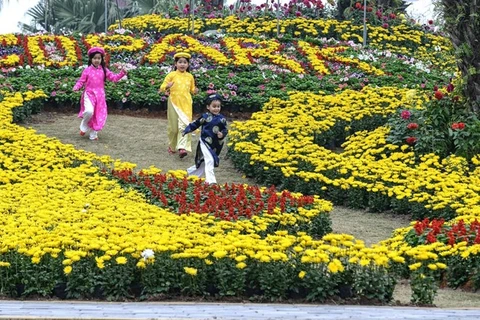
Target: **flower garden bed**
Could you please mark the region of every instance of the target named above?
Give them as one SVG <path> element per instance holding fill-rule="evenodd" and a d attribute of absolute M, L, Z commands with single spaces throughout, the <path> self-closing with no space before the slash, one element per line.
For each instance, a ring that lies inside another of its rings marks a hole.
<path fill-rule="evenodd" d="M 383 28 L 370 26 L 372 48 L 365 50 L 346 40 L 358 40 L 359 26 L 327 20 L 294 19 L 281 22 L 289 36 L 275 40 L 266 40 L 274 22 L 263 19 L 240 22 L 230 18 L 195 24 L 202 30 L 218 27 L 237 34 L 224 36 L 220 42 L 204 36 L 189 37 L 177 34 L 187 27 L 186 19 L 164 20 L 151 16 L 124 22 L 138 35 L 2 36 L 2 99 L 0 103 L 0 215 L 3 226 L 0 235 L 0 293 L 7 296 L 56 295 L 66 298 L 91 298 L 124 299 L 128 297 L 176 296 L 247 297 L 263 301 L 294 298 L 310 301 L 345 298 L 385 303 L 390 302 L 397 278 L 410 277 L 414 303 L 432 303 L 440 280 L 455 287 L 470 281 L 477 286 L 480 274 L 477 235 L 466 241 L 444 241 L 467 230 L 478 233 L 479 156 L 467 160 L 457 155 L 442 159 L 432 154 L 416 155 L 414 145 L 388 143 L 388 119 L 404 108 L 423 110 L 432 85 L 447 86 L 453 67 L 448 63 L 451 52 L 444 38 L 402 26 Z M 110 102 L 158 107 L 167 98 L 157 93 L 158 85 L 172 63 L 172 53 L 182 47 L 193 52 L 192 66 L 203 95 L 214 89 L 225 95 L 228 107 L 257 112 L 247 121 L 234 123 L 230 136 L 231 157 L 238 167 L 260 182 L 291 192 L 236 185 L 210 186 L 186 178 L 183 171 L 164 175 L 155 170 L 133 171 L 134 165 L 80 151 L 15 124 L 47 103 L 76 104 L 80 96 L 69 91 L 84 64 L 87 47 L 98 44 L 108 47 L 110 65 L 126 64 L 131 70 L 127 81 L 106 89 Z M 354 207 L 413 214 L 413 218 L 444 218 L 447 222 L 427 222 L 397 230 L 391 238 L 371 247 L 349 235 L 328 234 L 331 203 L 320 198 Z M 314 39 L 308 37 L 333 37 L 344 40 Z M 421 49 L 427 44 L 437 50 Z M 342 147 L 332 151 L 325 146 Z"/>

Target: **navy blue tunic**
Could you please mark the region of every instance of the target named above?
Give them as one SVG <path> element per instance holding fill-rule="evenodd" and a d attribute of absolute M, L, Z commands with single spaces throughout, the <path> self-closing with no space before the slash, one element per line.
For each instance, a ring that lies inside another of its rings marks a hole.
<path fill-rule="evenodd" d="M 201 134 L 200 138 L 208 148 L 214 159 L 214 166 L 218 168 L 219 162 L 219 156 L 222 149 L 224 140 L 228 132 L 226 118 L 220 114 L 214 115 L 209 112 L 202 114 L 202 116 L 188 125 L 184 131 L 185 134 L 192 132 L 201 127 Z M 200 146 L 200 140 L 196 150 L 195 163 L 197 168 L 199 167 L 202 161 L 204 161 L 202 152 Z M 222 132 L 223 136 L 220 140 L 217 135 L 218 132 Z"/>

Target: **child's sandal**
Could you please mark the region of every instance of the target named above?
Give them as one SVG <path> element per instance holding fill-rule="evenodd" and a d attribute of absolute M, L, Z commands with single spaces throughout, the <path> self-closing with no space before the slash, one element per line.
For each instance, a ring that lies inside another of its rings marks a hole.
<path fill-rule="evenodd" d="M 176 152 L 170 147 L 168 147 L 168 153 L 171 154 L 175 154 Z"/>
<path fill-rule="evenodd" d="M 81 130 L 80 131 L 80 136 L 83 136 L 87 133 Z"/>
<path fill-rule="evenodd" d="M 187 151 L 184 149 L 179 149 L 179 157 L 182 158 L 186 157 L 187 155 Z"/>

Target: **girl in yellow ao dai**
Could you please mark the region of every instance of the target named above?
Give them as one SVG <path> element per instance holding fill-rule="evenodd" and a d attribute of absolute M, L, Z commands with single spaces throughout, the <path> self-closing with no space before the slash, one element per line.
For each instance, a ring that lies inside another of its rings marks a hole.
<path fill-rule="evenodd" d="M 195 81 L 189 69 L 190 54 L 182 52 L 174 55 L 175 65 L 174 70 L 167 75 L 160 88 L 161 92 L 169 92 L 167 115 L 168 119 L 167 132 L 168 132 L 169 144 L 168 153 L 173 154 L 178 150 L 180 158 L 184 157 L 192 150 L 191 145 L 191 140 L 190 136 L 182 136 L 182 133 L 192 120 L 192 98 L 191 94 L 196 94 L 198 90 L 195 85 Z"/>

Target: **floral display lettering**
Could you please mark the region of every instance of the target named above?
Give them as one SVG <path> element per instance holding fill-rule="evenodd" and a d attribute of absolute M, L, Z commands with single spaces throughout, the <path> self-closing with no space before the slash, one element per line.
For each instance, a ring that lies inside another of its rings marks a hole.
<path fill-rule="evenodd" d="M 84 43 L 86 43 L 88 49 L 96 46 L 105 48 L 107 52 L 136 52 L 141 50 L 145 48 L 148 44 L 141 38 L 137 38 L 127 35 L 105 35 L 89 34 L 83 38 Z"/>
<path fill-rule="evenodd" d="M 27 51 L 29 55 L 28 61 L 33 65 L 56 66 L 56 67 L 71 66 L 77 65 L 82 61 L 78 59 L 79 52 L 78 43 L 72 38 L 64 36 L 58 36 L 43 35 L 39 36 L 33 36 L 25 37 L 25 41 L 27 44 Z"/>

